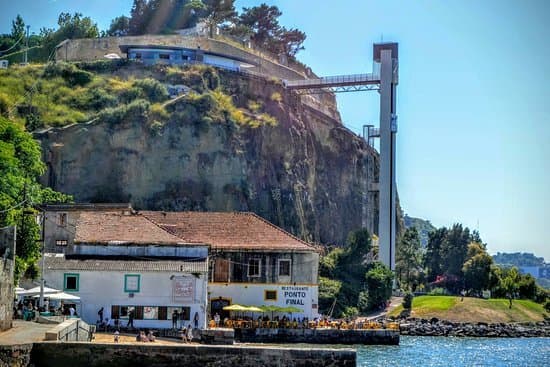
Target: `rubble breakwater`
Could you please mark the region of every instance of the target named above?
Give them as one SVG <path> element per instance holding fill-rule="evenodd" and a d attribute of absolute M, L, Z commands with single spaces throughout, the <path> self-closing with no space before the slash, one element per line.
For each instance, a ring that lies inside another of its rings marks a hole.
<path fill-rule="evenodd" d="M 466 323 L 446 321 L 435 318 L 429 319 L 417 319 L 412 318 L 400 321 L 400 331 L 401 335 L 419 336 L 445 336 L 468 337 L 550 337 L 550 321 L 515 323 Z"/>

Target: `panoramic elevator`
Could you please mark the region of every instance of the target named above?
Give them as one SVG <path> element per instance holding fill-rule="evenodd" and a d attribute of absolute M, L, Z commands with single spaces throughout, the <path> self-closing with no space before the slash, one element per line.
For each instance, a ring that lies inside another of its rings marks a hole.
<path fill-rule="evenodd" d="M 365 91 L 378 89 L 380 97 L 380 122 L 378 130 L 369 128 L 368 141 L 376 136 L 380 138 L 380 162 L 379 181 L 377 186 L 379 201 L 378 234 L 379 238 L 379 260 L 393 270 L 395 269 L 396 214 L 396 142 L 397 126 L 396 103 L 396 89 L 398 82 L 398 43 L 375 43 L 373 47 L 373 72 L 367 74 L 345 75 L 299 80 L 283 80 L 284 88 L 294 90 L 299 94 L 310 94 Z M 371 135 L 370 131 L 377 131 Z"/>

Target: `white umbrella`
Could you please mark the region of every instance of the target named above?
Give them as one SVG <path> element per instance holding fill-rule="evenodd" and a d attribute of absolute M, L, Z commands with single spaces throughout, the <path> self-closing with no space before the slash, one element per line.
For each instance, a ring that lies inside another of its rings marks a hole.
<path fill-rule="evenodd" d="M 57 293 L 47 294 L 45 297 L 49 298 L 51 300 L 80 300 L 80 297 L 75 295 L 69 294 L 62 292 Z M 40 295 L 35 295 L 34 298 L 38 298 L 39 296 Z"/>
<path fill-rule="evenodd" d="M 21 296 L 29 296 L 40 295 L 41 291 L 40 290 L 40 286 L 39 286 L 26 290 L 20 291 L 16 291 L 16 295 Z M 44 294 L 60 293 L 61 291 L 60 290 L 47 287 L 44 287 Z"/>
<path fill-rule="evenodd" d="M 111 59 L 121 59 L 121 58 L 118 54 L 114 53 L 112 53 L 104 55 L 104 58 Z"/>

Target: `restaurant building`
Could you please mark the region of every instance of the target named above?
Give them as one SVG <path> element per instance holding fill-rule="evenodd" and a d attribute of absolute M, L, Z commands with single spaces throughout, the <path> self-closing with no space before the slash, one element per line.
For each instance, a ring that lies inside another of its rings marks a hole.
<path fill-rule="evenodd" d="M 217 313 L 223 317 L 228 315 L 222 307 L 232 304 L 255 306 L 273 305 L 282 307 L 293 306 L 301 310 L 292 317 L 308 317 L 312 319 L 318 316 L 318 277 L 319 255 L 318 248 L 297 238 L 253 213 L 187 212 L 142 212 L 142 214 L 166 230 L 187 242 L 207 242 L 210 246 L 210 255 L 208 291 L 210 315 Z"/>

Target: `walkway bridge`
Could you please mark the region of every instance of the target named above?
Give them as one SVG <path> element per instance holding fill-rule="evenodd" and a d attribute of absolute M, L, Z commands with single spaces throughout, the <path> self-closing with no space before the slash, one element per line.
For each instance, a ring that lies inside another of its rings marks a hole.
<path fill-rule="evenodd" d="M 313 79 L 297 80 L 283 80 L 283 86 L 288 89 L 294 90 L 299 94 L 315 94 L 335 92 L 350 92 L 363 91 L 378 90 L 380 85 L 380 76 L 372 73 L 366 74 L 359 74 L 332 76 Z"/>

